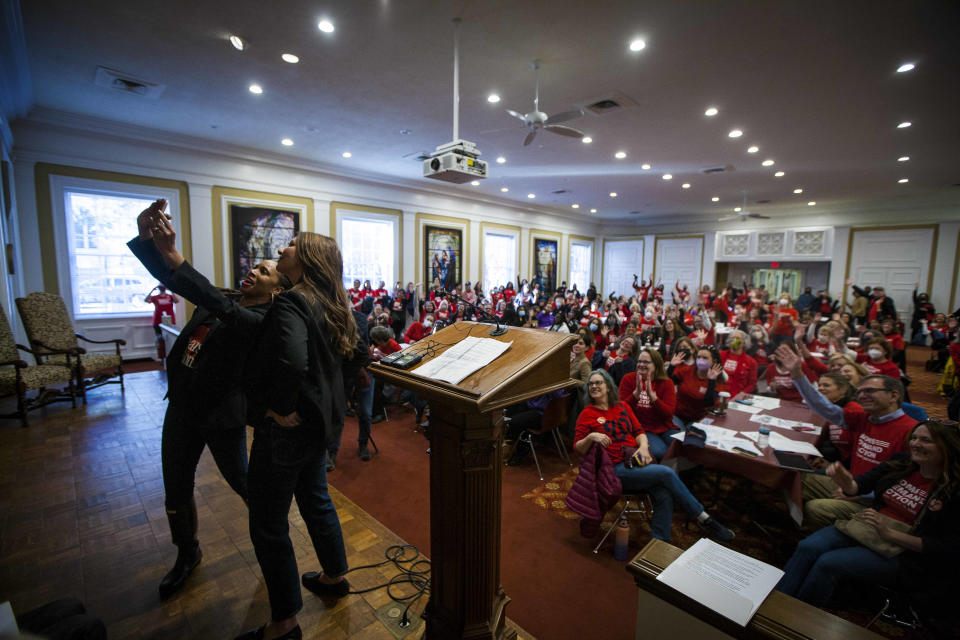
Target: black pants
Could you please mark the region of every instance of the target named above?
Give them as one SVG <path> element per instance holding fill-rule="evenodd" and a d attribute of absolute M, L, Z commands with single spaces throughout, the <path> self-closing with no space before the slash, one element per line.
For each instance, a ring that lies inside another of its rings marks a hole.
<path fill-rule="evenodd" d="M 17 623 L 21 630 L 53 640 L 107 640 L 106 626 L 102 621 L 86 613 L 84 605 L 76 598 L 62 598 L 18 616 Z"/>
<path fill-rule="evenodd" d="M 182 411 L 171 401 L 166 413 L 162 431 L 161 454 L 166 509 L 175 511 L 186 507 L 193 498 L 196 471 L 200 457 L 205 446 L 209 448 L 220 471 L 229 485 L 237 494 L 246 499 L 247 469 L 246 430 L 244 425 L 229 427 L 216 424 L 216 420 L 198 421 L 190 417 L 186 411 Z"/>
<path fill-rule="evenodd" d="M 320 429 L 307 425 L 289 428 L 279 426 L 268 419 L 266 426 L 256 427 L 251 453 L 249 483 L 250 534 L 268 592 L 272 619 L 279 622 L 296 614 L 302 606 L 300 578 L 293 546 L 290 538 L 288 517 L 292 499 L 296 497 L 298 508 L 307 528 L 320 564 L 325 574 L 335 578 L 345 574 L 348 568 L 340 522 L 327 488 L 325 465 L 326 446 Z"/>

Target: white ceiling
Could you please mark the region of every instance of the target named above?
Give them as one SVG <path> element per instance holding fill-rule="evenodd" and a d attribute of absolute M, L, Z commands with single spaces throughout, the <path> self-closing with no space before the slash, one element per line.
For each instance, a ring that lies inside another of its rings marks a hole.
<path fill-rule="evenodd" d="M 956 206 L 960 201 L 960 92 L 959 3 L 843 0 L 663 1 L 379 0 L 327 1 L 46 0 L 21 2 L 36 105 L 288 156 L 293 161 L 488 197 L 580 216 L 596 206 L 602 219 L 712 221 L 730 213 L 747 191 L 748 209 L 790 222 L 810 212 Z M 444 185 L 422 179 L 420 161 L 404 157 L 451 140 L 453 17 L 461 17 L 461 137 L 477 142 L 490 166 L 490 178 L 477 187 Z M 593 144 L 541 132 L 531 147 L 521 146 L 525 131 L 505 110 L 531 111 L 534 81 L 530 61 L 541 59 L 541 109 L 555 114 L 619 91 L 637 105 L 602 117 L 588 115 L 568 123 L 592 136 Z M 153 101 L 93 85 L 97 65 L 166 86 Z M 701 168 L 733 164 L 734 172 L 703 176 Z M 647 48 L 635 54 L 626 46 L 636 35 L 645 38 Z M 249 41 L 243 53 L 228 45 L 230 33 Z M 325 35 L 316 28 L 321 17 L 331 19 L 337 30 Z M 904 61 L 917 63 L 912 73 L 894 72 Z M 301 57 L 295 66 L 280 60 L 285 51 Z M 497 106 L 485 101 L 491 91 L 503 97 Z M 263 85 L 262 96 L 247 91 L 251 82 Z M 711 119 L 702 112 L 713 104 L 721 113 Z M 745 131 L 736 141 L 726 135 L 734 127 Z M 904 119 L 914 124 L 908 130 L 895 128 Z M 291 148 L 279 144 L 285 136 L 296 141 Z M 627 151 L 627 159 L 613 159 L 617 150 Z M 754 143 L 761 153 L 745 152 Z"/>

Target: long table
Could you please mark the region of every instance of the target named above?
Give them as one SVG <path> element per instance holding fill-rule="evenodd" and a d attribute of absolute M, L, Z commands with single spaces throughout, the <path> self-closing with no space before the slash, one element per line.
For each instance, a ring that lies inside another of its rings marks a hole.
<path fill-rule="evenodd" d="M 672 459 L 685 458 L 694 464 L 735 474 L 766 487 L 783 489 L 791 516 L 797 524 L 802 523 L 803 514 L 802 485 L 802 473 L 780 467 L 771 446 L 761 450 L 761 456 L 754 457 L 722 450 L 710 446 L 704 447 L 685 446 L 679 441 L 674 441 L 663 458 L 664 463 Z M 750 421 L 751 413 L 735 410 L 735 402 L 731 401 L 725 414 L 721 416 L 708 414 L 716 426 L 742 432 L 755 432 L 764 425 Z M 760 415 L 769 415 L 779 418 L 818 425 L 823 425 L 823 420 L 811 412 L 804 403 L 781 400 L 779 408 L 762 411 Z M 771 431 L 790 438 L 816 444 L 820 434 L 770 427 Z M 750 398 L 750 394 L 741 394 L 736 399 Z"/>

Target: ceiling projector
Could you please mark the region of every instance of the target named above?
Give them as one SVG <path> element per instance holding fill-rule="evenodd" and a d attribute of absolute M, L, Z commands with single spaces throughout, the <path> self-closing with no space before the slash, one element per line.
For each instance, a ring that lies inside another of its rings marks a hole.
<path fill-rule="evenodd" d="M 423 173 L 424 177 L 458 184 L 486 178 L 488 174 L 486 162 L 479 159 L 480 153 L 475 143 L 460 139 L 438 146 L 433 154 L 423 161 Z"/>

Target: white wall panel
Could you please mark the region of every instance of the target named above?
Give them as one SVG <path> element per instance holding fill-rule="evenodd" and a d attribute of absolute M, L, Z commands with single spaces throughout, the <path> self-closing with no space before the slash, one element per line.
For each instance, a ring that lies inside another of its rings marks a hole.
<path fill-rule="evenodd" d="M 634 274 L 641 274 L 644 263 L 645 243 L 644 239 L 616 240 L 606 239 L 603 244 L 603 284 L 601 292 L 604 297 L 614 292 L 618 295 L 632 296 L 634 292 L 632 284 Z M 640 279 L 644 279 L 646 276 L 641 275 Z"/>
<path fill-rule="evenodd" d="M 704 238 L 702 236 L 693 238 L 656 238 L 655 276 L 657 280 L 663 283 L 667 291 L 678 281 L 681 285 L 686 284 L 692 292 L 700 288 L 703 264 Z"/>
<path fill-rule="evenodd" d="M 887 295 L 894 300 L 900 319 L 909 325 L 913 309 L 912 292 L 916 282 L 926 291 L 933 249 L 934 229 L 930 228 L 909 229 L 892 228 L 881 230 L 852 230 L 852 247 L 850 259 L 850 279 L 859 286 L 883 286 Z"/>

